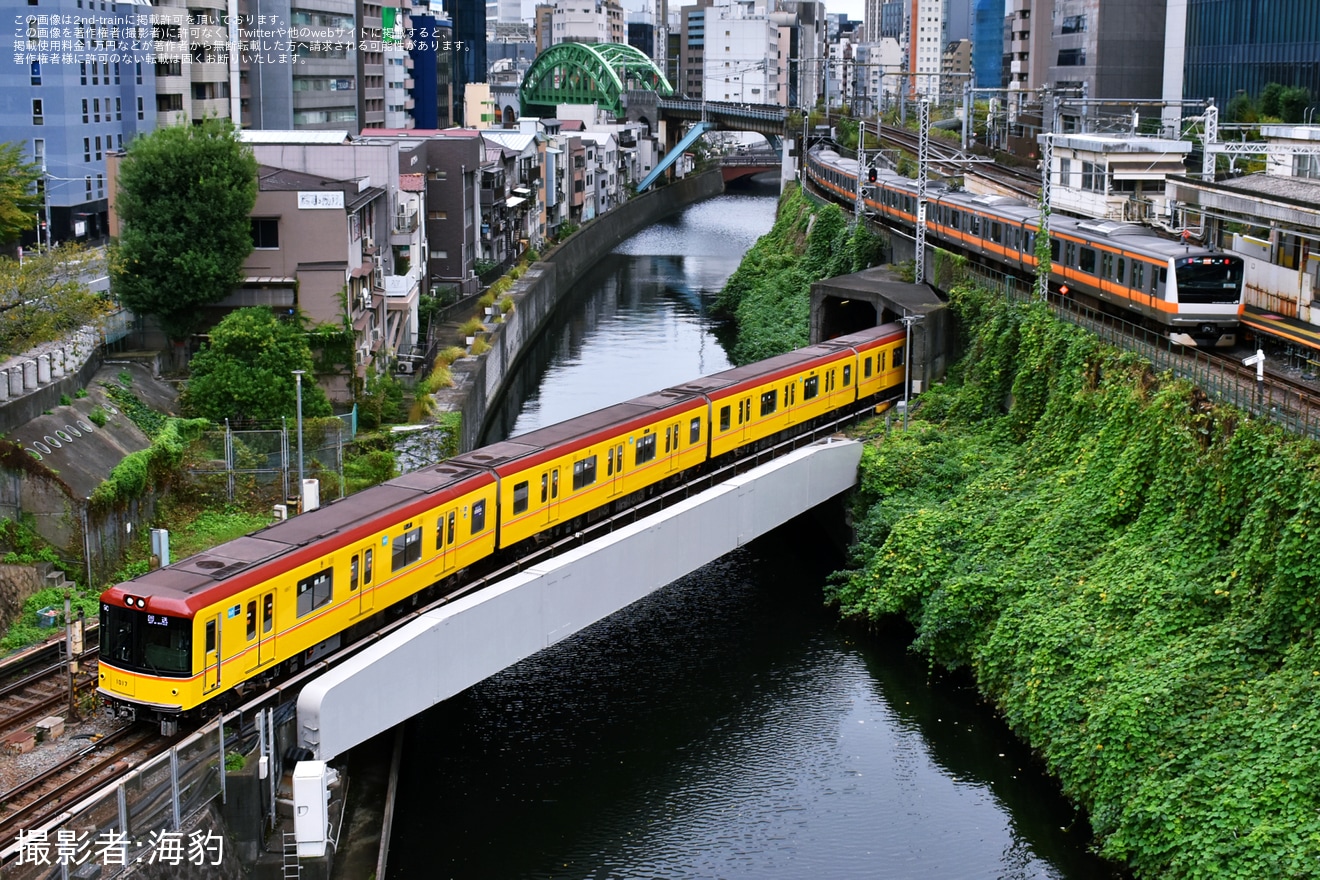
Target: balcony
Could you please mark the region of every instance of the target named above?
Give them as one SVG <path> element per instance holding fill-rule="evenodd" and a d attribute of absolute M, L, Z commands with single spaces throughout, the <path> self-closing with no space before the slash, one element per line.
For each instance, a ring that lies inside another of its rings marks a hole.
<path fill-rule="evenodd" d="M 418 225 L 418 213 L 415 208 L 399 209 L 395 215 L 392 230 L 393 234 L 410 234 L 416 230 Z"/>

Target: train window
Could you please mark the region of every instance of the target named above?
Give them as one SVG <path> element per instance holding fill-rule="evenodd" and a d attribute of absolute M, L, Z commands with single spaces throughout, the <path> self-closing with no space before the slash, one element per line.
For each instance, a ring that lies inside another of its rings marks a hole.
<path fill-rule="evenodd" d="M 972 235 L 980 235 L 981 231 L 981 217 L 974 213 L 969 215 L 968 230 Z"/>
<path fill-rule="evenodd" d="M 664 451 L 667 455 L 671 450 L 672 431 L 671 428 L 667 427 L 665 433 L 665 440 Z"/>
<path fill-rule="evenodd" d="M 804 400 L 809 400 L 815 398 L 819 392 L 819 378 L 816 376 L 812 376 L 805 379 L 803 383 L 804 391 Z"/>
<path fill-rule="evenodd" d="M 273 593 L 268 593 L 263 596 L 262 617 L 262 629 L 264 635 L 270 633 L 273 627 Z"/>
<path fill-rule="evenodd" d="M 864 378 L 869 378 L 872 374 L 872 358 L 868 356 L 863 362 Z"/>
<path fill-rule="evenodd" d="M 372 582 L 373 572 L 373 549 L 369 548 L 364 551 L 363 574 L 363 586 L 368 585 Z"/>
<path fill-rule="evenodd" d="M 1051 261 L 1056 264 L 1060 261 L 1061 247 L 1061 243 L 1059 239 L 1055 238 L 1050 238 L 1050 245 Z"/>
<path fill-rule="evenodd" d="M 299 581 L 297 585 L 297 616 L 301 617 L 330 602 L 332 595 L 332 572 L 329 568 Z"/>
<path fill-rule="evenodd" d="M 543 504 L 547 502 L 548 498 L 548 492 L 549 484 L 548 473 L 544 473 L 541 475 L 540 486 L 540 502 Z"/>
<path fill-rule="evenodd" d="M 843 383 L 844 387 L 848 387 L 851 382 L 851 375 L 852 365 L 843 365 Z"/>
<path fill-rule="evenodd" d="M 435 548 L 437 550 L 443 549 L 444 543 L 444 517 L 442 513 L 438 518 L 436 525 Z M 350 589 L 353 589 L 353 585 L 350 585 Z"/>
<path fill-rule="evenodd" d="M 1023 242 L 1021 250 L 1025 253 L 1029 253 L 1034 254 L 1035 250 L 1036 232 L 1030 231 L 1025 231 L 1023 237 Z"/>
<path fill-rule="evenodd" d="M 726 405 L 720 409 L 719 416 L 719 431 L 729 431 L 731 424 L 731 407 Z"/>
<path fill-rule="evenodd" d="M 451 511 L 448 515 L 447 520 L 447 541 L 451 546 L 454 542 L 455 538 L 455 523 L 456 517 L 455 512 Z"/>
<path fill-rule="evenodd" d="M 991 221 L 989 224 L 989 237 L 992 242 L 997 243 L 1001 243 L 1003 239 L 1003 228 L 1001 223 L 997 221 Z"/>
<path fill-rule="evenodd" d="M 359 587 L 360 580 L 359 557 L 355 554 L 350 560 L 350 591 L 354 591 Z M 440 549 L 440 530 L 437 528 L 437 549 Z"/>
<path fill-rule="evenodd" d="M 485 504 L 484 499 L 473 503 L 472 509 L 472 518 L 471 533 L 475 535 L 484 529 L 485 519 Z"/>
<path fill-rule="evenodd" d="M 699 442 L 701 437 L 701 419 L 699 418 L 693 418 L 690 422 L 690 436 L 689 443 L 694 444 Z"/>
<path fill-rule="evenodd" d="M 893 365 L 896 369 L 904 364 L 904 346 L 896 346 L 893 351 Z"/>
<path fill-rule="evenodd" d="M 607 477 L 613 476 L 614 470 L 614 451 L 612 447 L 608 452 L 607 457 Z"/>
<path fill-rule="evenodd" d="M 1127 259 L 1119 255 L 1116 262 L 1116 271 L 1115 280 L 1126 285 L 1127 282 L 1126 273 Z"/>
<path fill-rule="evenodd" d="M 1167 280 L 1167 267 L 1161 266 L 1158 270 L 1158 282 L 1156 279 L 1156 273 L 1152 272 L 1151 292 L 1155 292 L 1160 287 L 1166 284 Z"/>
<path fill-rule="evenodd" d="M 513 513 L 517 514 L 525 512 L 528 508 L 529 504 L 529 484 L 525 481 L 515 485 L 513 488 Z"/>
<path fill-rule="evenodd" d="M 635 453 L 635 465 L 639 465 L 653 460 L 656 455 L 656 434 L 649 434 L 639 439 L 636 444 Z"/>
<path fill-rule="evenodd" d="M 217 643 L 216 630 L 216 623 L 213 619 L 206 622 L 205 639 L 205 653 L 209 654 L 215 652 Z"/>
<path fill-rule="evenodd" d="M 246 614 L 246 639 L 250 641 L 256 637 L 257 630 L 256 617 L 256 600 L 251 600 L 247 603 Z"/>
<path fill-rule="evenodd" d="M 1101 269 L 1100 274 L 1102 278 L 1111 279 L 1113 276 L 1113 271 L 1114 255 L 1108 252 L 1101 252 Z"/>
<path fill-rule="evenodd" d="M 1132 266 L 1132 277 L 1131 286 L 1139 290 L 1144 288 L 1144 283 L 1145 265 L 1138 261 L 1133 261 Z"/>
<path fill-rule="evenodd" d="M 885 360 L 886 356 L 884 351 L 882 351 L 877 354 L 877 371 L 882 373 L 885 369 Z"/>
<path fill-rule="evenodd" d="M 961 228 L 961 212 L 955 211 L 951 211 L 949 224 L 951 228 L 957 230 Z"/>
<path fill-rule="evenodd" d="M 559 472 L 558 468 L 557 468 L 551 472 L 551 492 L 550 494 L 552 499 L 557 498 L 558 494 Z"/>
<path fill-rule="evenodd" d="M 1075 267 L 1077 264 L 1077 247 L 1076 243 L 1070 241 L 1064 243 L 1064 258 L 1063 262 L 1066 267 Z"/>
<path fill-rule="evenodd" d="M 764 417 L 773 413 L 777 410 L 778 393 L 775 389 L 761 394 L 760 407 L 760 416 Z"/>
<path fill-rule="evenodd" d="M 597 457 L 593 455 L 587 458 L 574 463 L 573 486 L 575 491 L 596 483 L 596 467 Z"/>
<path fill-rule="evenodd" d="M 392 554 L 392 571 L 396 572 L 420 560 L 421 542 L 421 528 L 418 527 L 407 531 L 394 540 Z"/>
<path fill-rule="evenodd" d="M 1083 271 L 1089 274 L 1095 274 L 1096 270 L 1096 253 L 1095 249 L 1087 247 L 1080 248 L 1079 263 L 1079 268 Z"/>

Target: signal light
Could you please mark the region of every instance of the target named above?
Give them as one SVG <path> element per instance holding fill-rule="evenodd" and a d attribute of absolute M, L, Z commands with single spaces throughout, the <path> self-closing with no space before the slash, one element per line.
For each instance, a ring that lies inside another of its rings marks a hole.
<path fill-rule="evenodd" d="M 1060 295 L 1065 296 L 1069 293 L 1069 289 L 1067 285 L 1062 285 L 1060 288 Z"/>
<path fill-rule="evenodd" d="M 877 169 L 871 166 L 868 170 L 868 181 L 874 184 L 877 180 Z"/>

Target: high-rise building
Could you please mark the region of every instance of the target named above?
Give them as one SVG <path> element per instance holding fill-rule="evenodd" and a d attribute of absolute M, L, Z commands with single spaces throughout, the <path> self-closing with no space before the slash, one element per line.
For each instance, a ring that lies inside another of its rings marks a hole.
<path fill-rule="evenodd" d="M 908 27 L 908 70 L 917 76 L 913 77 L 909 94 L 925 96 L 935 99 L 940 95 L 942 84 L 940 76 L 943 52 L 944 8 L 945 0 L 912 0 L 912 11 Z"/>
<path fill-rule="evenodd" d="M 1165 97 L 1196 99 L 1213 98 L 1222 110 L 1239 92 L 1254 100 L 1269 82 L 1309 90 L 1313 107 L 1320 98 L 1320 4 L 1310 0 L 1168 0 L 1168 34 L 1165 76 Z"/>
<path fill-rule="evenodd" d="M 975 0 L 973 11 L 973 51 L 974 85 L 978 88 L 1003 88 L 1001 77 L 1005 47 L 1003 38 L 1005 18 L 1003 0 Z"/>
<path fill-rule="evenodd" d="M 157 125 L 156 86 L 157 65 L 148 59 L 156 56 L 154 37 L 184 39 L 167 25 L 153 32 L 150 5 L 110 0 L 95 7 L 80 0 L 43 0 L 40 6 L 5 0 L 0 8 L 16 26 L 14 61 L 0 69 L 0 121 L 4 140 L 22 145 L 25 159 L 45 170 L 39 185 L 43 208 L 32 220 L 31 241 L 39 234 L 52 242 L 98 239 L 107 233 L 108 201 L 105 155 L 124 148 L 136 135 L 151 131 Z"/>

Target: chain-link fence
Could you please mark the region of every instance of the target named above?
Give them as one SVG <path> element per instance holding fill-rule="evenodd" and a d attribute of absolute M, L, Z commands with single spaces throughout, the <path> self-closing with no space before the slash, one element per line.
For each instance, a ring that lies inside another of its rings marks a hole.
<path fill-rule="evenodd" d="M 299 477 L 320 480 L 320 498 L 327 500 L 342 497 L 346 490 L 344 474 L 344 444 L 352 438 L 352 428 L 344 418 L 305 420 L 300 445 L 295 425 L 284 423 L 274 428 L 236 428 L 226 423 L 223 430 L 204 433 L 195 445 L 187 473 L 197 487 L 233 501 L 236 497 L 253 498 L 269 503 L 282 503 L 296 495 Z"/>

